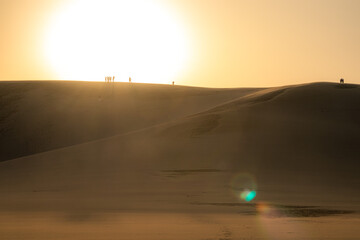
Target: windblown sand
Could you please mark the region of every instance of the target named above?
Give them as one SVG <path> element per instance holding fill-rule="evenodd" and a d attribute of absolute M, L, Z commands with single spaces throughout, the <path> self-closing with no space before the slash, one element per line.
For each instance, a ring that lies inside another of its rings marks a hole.
<path fill-rule="evenodd" d="M 1 82 L 0 137 L 1 148 L 0 179 L 0 239 L 201 239 L 359 239 L 360 209 L 359 153 L 360 139 L 360 85 L 320 83 L 262 89 L 209 89 L 175 86 L 117 83 L 113 84 L 72 82 Z M 247 203 L 239 196 L 246 190 L 256 190 L 256 197 Z"/>

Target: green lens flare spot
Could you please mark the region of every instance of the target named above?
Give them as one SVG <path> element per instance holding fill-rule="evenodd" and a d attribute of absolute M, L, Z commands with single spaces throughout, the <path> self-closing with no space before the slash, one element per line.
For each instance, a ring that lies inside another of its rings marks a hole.
<path fill-rule="evenodd" d="M 245 201 L 249 202 L 253 200 L 256 196 L 256 191 L 253 191 L 249 192 L 245 198 Z"/>
<path fill-rule="evenodd" d="M 246 200 L 244 201 L 249 202 L 253 200 L 256 196 L 256 191 L 252 190 L 254 191 L 245 190 L 247 191 L 243 191 L 240 195 L 241 199 Z"/>

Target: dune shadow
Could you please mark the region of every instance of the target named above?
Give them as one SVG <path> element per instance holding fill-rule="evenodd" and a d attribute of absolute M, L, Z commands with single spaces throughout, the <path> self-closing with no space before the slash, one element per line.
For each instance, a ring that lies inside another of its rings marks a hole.
<path fill-rule="evenodd" d="M 168 177 L 174 177 L 191 175 L 198 174 L 211 173 L 215 173 L 224 172 L 223 170 L 215 169 L 174 169 L 172 170 L 162 170 L 161 172 L 167 176 Z"/>
<path fill-rule="evenodd" d="M 276 218 L 283 217 L 296 217 L 300 218 L 315 217 L 324 217 L 329 216 L 351 214 L 356 211 L 325 208 L 322 208 L 318 206 L 287 205 L 267 204 L 266 205 L 255 203 L 207 203 L 195 202 L 194 205 L 220 206 L 221 207 L 236 207 L 240 208 L 236 210 L 237 213 L 245 215 L 261 215 L 267 217 L 272 217 Z"/>
<path fill-rule="evenodd" d="M 313 208 L 285 208 L 281 209 L 277 209 L 276 211 L 271 211 L 268 213 L 262 214 L 268 217 L 324 217 L 334 215 L 341 215 L 354 213 L 354 211 L 344 210 L 331 209 Z"/>

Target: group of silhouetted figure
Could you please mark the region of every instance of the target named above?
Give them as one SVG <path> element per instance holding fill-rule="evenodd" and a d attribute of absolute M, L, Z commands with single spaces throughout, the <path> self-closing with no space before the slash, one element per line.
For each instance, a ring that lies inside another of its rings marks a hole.
<path fill-rule="evenodd" d="M 115 76 L 111 77 L 112 76 L 106 76 L 105 78 L 105 82 L 108 83 L 114 82 L 115 80 Z M 129 81 L 131 84 L 131 77 L 129 77 Z"/>
<path fill-rule="evenodd" d="M 115 76 L 111 77 L 112 76 L 108 76 L 106 77 L 105 78 L 105 82 L 108 83 L 114 82 L 115 78 Z"/>
<path fill-rule="evenodd" d="M 113 83 L 115 80 L 115 76 L 110 77 L 112 76 L 106 76 L 105 79 L 105 83 Z M 130 84 L 132 80 L 130 76 L 129 78 L 129 82 Z M 175 81 L 172 81 L 172 85 L 175 85 Z"/>

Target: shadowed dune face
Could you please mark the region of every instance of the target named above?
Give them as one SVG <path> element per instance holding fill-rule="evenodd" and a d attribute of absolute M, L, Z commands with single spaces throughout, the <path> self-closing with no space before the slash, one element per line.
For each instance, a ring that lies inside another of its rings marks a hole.
<path fill-rule="evenodd" d="M 209 89 L 159 85 L 133 84 L 121 83 L 111 84 L 84 82 L 0 82 L 0 161 L 11 159 L 36 153 L 111 136 L 151 126 L 193 114 L 245 94 L 251 93 L 257 89 Z"/>
<path fill-rule="evenodd" d="M 177 96 L 182 99 L 193 90 L 199 102 L 190 108 L 189 104 L 193 99 L 175 105 L 184 108 L 180 114 L 178 108 L 170 121 L 156 126 L 133 132 L 0 163 L 0 212 L 18 214 L 37 212 L 54 214 L 56 221 L 77 222 L 90 226 L 93 222 L 107 224 L 102 218 L 124 216 L 133 217 L 137 214 L 148 214 L 137 218 L 136 223 L 155 218 L 169 222 L 173 216 L 183 220 L 172 229 L 182 229 L 178 226 L 214 226 L 222 225 L 226 226 L 219 237 L 199 235 L 199 239 L 241 239 L 246 229 L 240 229 L 239 223 L 261 219 L 282 233 L 288 220 L 303 221 L 305 226 L 323 226 L 314 222 L 320 219 L 333 229 L 320 230 L 323 237 L 330 231 L 340 239 L 346 235 L 348 239 L 357 238 L 358 234 L 347 230 L 359 223 L 360 182 L 358 176 L 358 148 L 360 140 L 360 88 L 356 85 L 343 87 L 336 84 L 318 83 L 304 85 L 248 91 L 211 90 L 217 93 L 204 92 L 196 89 L 173 89 L 184 93 L 173 93 L 159 101 L 173 99 Z M 156 113 L 164 120 L 169 109 L 157 102 L 157 107 L 162 106 L 162 110 L 150 110 L 144 115 Z M 162 90 L 145 88 L 138 91 L 153 97 L 153 91 L 169 91 L 165 86 Z M 250 189 L 257 195 L 245 202 L 241 195 Z M 252 229 L 248 238 L 268 239 L 261 235 L 257 229 Z M 140 227 L 139 233 L 144 233 L 146 226 L 125 222 L 132 228 Z M 302 239 L 302 234 L 297 235 L 279 237 L 279 239 Z M 144 120 L 150 127 L 154 120 Z M 192 218 L 184 220 L 182 214 Z M 187 239 L 182 234 L 177 239 Z M 349 225 L 339 224 L 345 220 Z"/>
<path fill-rule="evenodd" d="M 246 159 L 250 159 L 254 164 L 257 160 L 261 166 L 257 166 L 257 169 L 271 166 L 287 171 L 291 169 L 305 169 L 310 168 L 325 171 L 342 171 L 346 175 L 347 170 L 356 175 L 356 168 L 349 169 L 347 165 L 359 167 L 357 151 L 360 140 L 360 90 L 357 86 L 342 88 L 335 84 L 311 84 L 301 86 L 262 90 L 188 118 L 163 130 L 160 135 L 172 137 L 177 136 L 180 141 L 189 138 L 220 139 L 224 140 L 219 148 L 225 148 L 223 155 L 227 151 L 232 152 L 232 156 L 241 156 Z M 339 164 L 340 161 L 348 164 Z"/>

